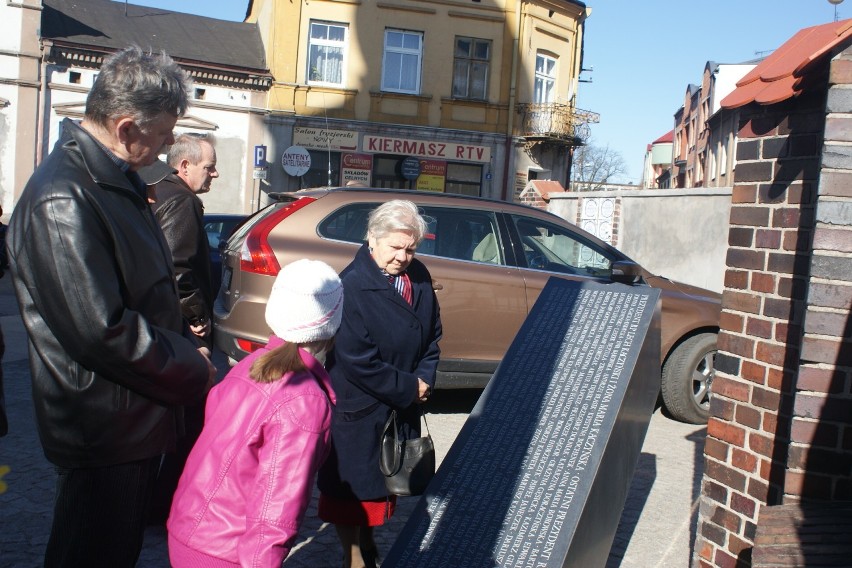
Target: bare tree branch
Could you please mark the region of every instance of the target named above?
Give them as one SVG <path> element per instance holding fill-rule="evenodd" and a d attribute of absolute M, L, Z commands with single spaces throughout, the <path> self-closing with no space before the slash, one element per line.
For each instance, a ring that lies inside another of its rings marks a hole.
<path fill-rule="evenodd" d="M 608 145 L 601 147 L 594 144 L 590 139 L 587 145 L 578 147 L 575 151 L 572 172 L 573 183 L 575 191 L 592 191 L 601 189 L 612 180 L 626 173 L 626 166 L 620 153 L 614 150 Z"/>

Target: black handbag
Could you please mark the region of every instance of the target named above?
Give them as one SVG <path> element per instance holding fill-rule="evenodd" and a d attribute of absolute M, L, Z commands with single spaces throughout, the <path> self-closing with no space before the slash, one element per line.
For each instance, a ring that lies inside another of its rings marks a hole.
<path fill-rule="evenodd" d="M 385 477 L 385 484 L 389 493 L 402 496 L 413 496 L 422 495 L 435 473 L 435 467 L 436 461 L 433 441 L 426 425 L 426 436 L 405 440 L 400 439 L 397 424 L 397 415 L 396 410 L 392 410 L 387 420 L 381 437 L 380 458 L 380 469 Z"/>

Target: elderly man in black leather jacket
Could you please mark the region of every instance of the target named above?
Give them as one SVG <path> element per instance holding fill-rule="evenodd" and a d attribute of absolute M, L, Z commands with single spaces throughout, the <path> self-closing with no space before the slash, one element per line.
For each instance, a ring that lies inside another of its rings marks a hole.
<path fill-rule="evenodd" d="M 145 168 L 139 173 L 148 185 L 154 185 L 152 197 L 152 208 L 165 236 L 170 249 L 175 270 L 183 315 L 189 322 L 192 330 L 208 347 L 212 348 L 212 305 L 216 291 L 212 289 L 212 279 L 209 247 L 203 221 L 204 205 L 198 195 L 210 191 L 211 182 L 219 176 L 215 149 L 211 138 L 185 134 L 179 134 L 169 149 L 167 159 L 168 168 L 173 172 L 167 175 L 157 174 L 158 167 Z M 150 179 L 147 174 L 150 170 L 153 175 Z"/>
<path fill-rule="evenodd" d="M 89 95 L 82 124 L 64 120 L 61 139 L 29 180 L 13 213 L 7 235 L 12 277 L 30 343 L 30 360 L 36 418 L 45 456 L 56 466 L 58 480 L 53 522 L 44 566 L 134 566 L 140 552 L 150 496 L 162 455 L 173 448 L 182 421 L 181 407 L 203 397 L 216 375 L 207 348 L 199 348 L 181 315 L 169 250 L 145 197 L 145 186 L 135 170 L 152 163 L 163 145 L 173 142 L 173 127 L 188 105 L 188 77 L 167 55 L 149 55 L 136 48 L 127 48 L 106 59 Z"/>

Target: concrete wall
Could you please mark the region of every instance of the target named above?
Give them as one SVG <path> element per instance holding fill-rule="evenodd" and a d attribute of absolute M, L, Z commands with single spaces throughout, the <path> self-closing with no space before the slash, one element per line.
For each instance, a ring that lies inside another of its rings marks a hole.
<path fill-rule="evenodd" d="M 40 54 L 36 31 L 40 26 L 41 0 L 24 0 L 17 2 L 8 2 L 0 6 L 0 204 L 4 210 L 3 218 L 7 219 L 13 208 L 15 192 L 22 188 L 32 172 L 34 157 L 38 145 L 37 128 L 37 111 L 39 95 L 39 60 Z"/>
<path fill-rule="evenodd" d="M 719 292 L 723 290 L 731 197 L 731 188 L 718 188 L 708 189 L 694 188 L 673 190 L 628 190 L 551 194 L 547 210 L 588 230 L 583 224 L 583 203 L 589 199 L 614 199 L 611 238 L 604 238 L 607 234 L 597 234 L 652 272 L 676 280 Z"/>

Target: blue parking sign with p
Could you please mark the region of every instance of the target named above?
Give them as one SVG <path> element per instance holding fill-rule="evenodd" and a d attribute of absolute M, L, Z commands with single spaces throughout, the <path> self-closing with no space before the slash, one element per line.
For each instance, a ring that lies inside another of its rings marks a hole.
<path fill-rule="evenodd" d="M 264 145 L 258 145 L 254 147 L 254 167 L 261 168 L 266 166 L 266 155 L 267 147 Z"/>

